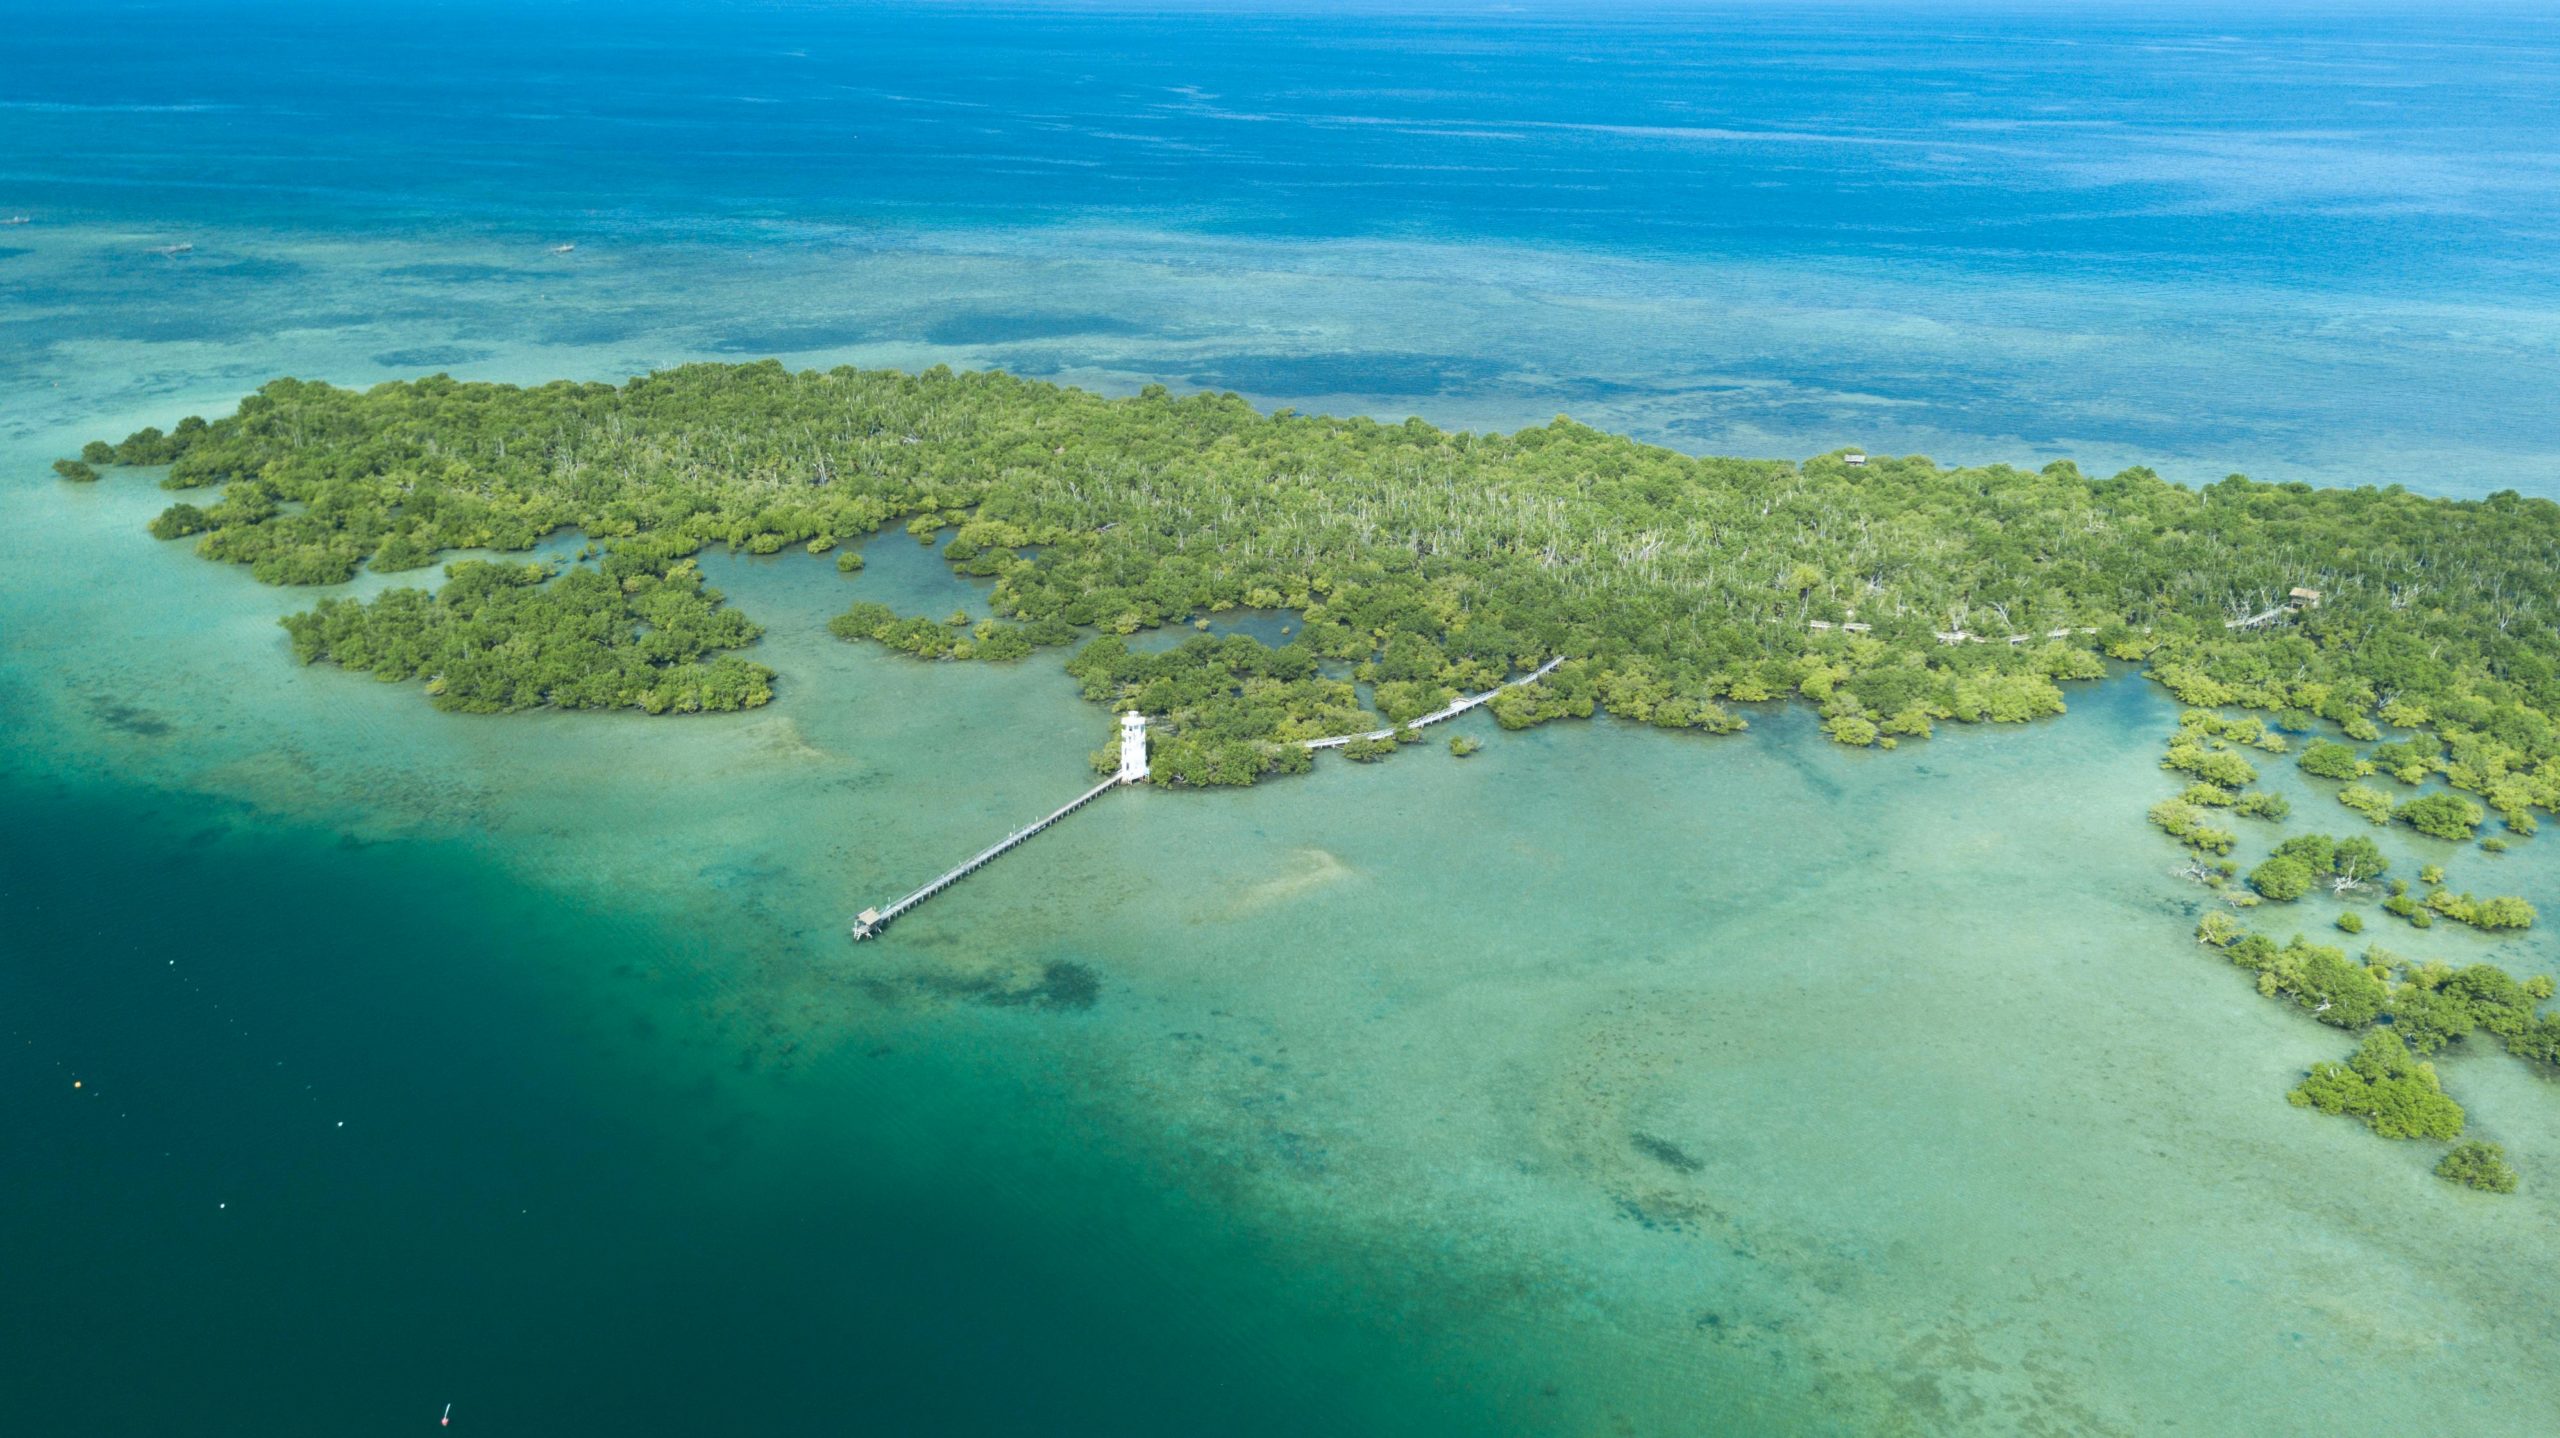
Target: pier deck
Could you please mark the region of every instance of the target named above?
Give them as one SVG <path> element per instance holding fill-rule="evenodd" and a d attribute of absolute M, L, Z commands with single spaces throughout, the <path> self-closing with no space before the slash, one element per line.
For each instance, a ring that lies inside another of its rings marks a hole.
<path fill-rule="evenodd" d="M 1460 715 L 1493 699 L 1504 691 L 1531 683 L 1544 677 L 1565 661 L 1559 656 L 1549 660 L 1531 673 L 1475 695 L 1463 697 L 1441 708 L 1402 725 L 1372 731 L 1334 736 L 1303 742 L 1303 747 L 1312 750 L 1337 748 L 1359 740 L 1380 740 L 1390 738 L 1402 729 L 1425 727 Z"/>
<path fill-rule="evenodd" d="M 852 923 L 851 935 L 857 942 L 875 937 L 894 920 L 1120 785 L 1145 782 L 1149 773 L 1146 745 L 1146 717 L 1139 713 L 1124 713 L 1121 718 L 1121 750 L 1119 768 L 1108 778 L 1042 818 L 1018 830 L 884 908 L 864 910 Z"/>
<path fill-rule="evenodd" d="M 1093 801 L 1104 793 L 1126 782 L 1121 773 L 1115 774 L 1039 820 L 1016 831 L 885 908 L 866 911 L 854 921 L 851 934 L 856 941 L 871 939 L 888 926 L 891 922 Z"/>
<path fill-rule="evenodd" d="M 1019 829 L 889 905 L 863 911 L 849 927 L 855 941 L 873 939 L 898 918 L 1122 784 L 1145 782 L 1149 775 L 1145 733 L 1147 720 L 1142 714 L 1123 713 L 1120 767 L 1109 777 L 1042 818 Z M 1419 728 L 1455 717 L 1496 698 L 1501 692 L 1543 679 L 1564 661 L 1561 656 L 1551 659 L 1531 673 L 1476 695 L 1466 696 L 1406 724 L 1360 734 L 1341 735 L 1303 742 L 1309 751 L 1334 748 L 1362 739 L 1386 739 L 1405 728 Z"/>

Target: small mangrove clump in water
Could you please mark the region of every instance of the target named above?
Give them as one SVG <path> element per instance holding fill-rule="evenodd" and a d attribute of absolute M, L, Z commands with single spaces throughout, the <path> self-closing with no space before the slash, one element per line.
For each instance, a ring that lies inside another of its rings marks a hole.
<path fill-rule="evenodd" d="M 2261 818 L 2280 822 L 2291 815 L 2291 803 L 2283 796 L 2262 791 L 2252 791 L 2238 796 L 2233 805 L 2233 812 L 2242 817 Z"/>
<path fill-rule="evenodd" d="M 901 617 L 884 604 L 859 601 L 829 621 L 829 632 L 842 639 L 871 641 L 920 659 L 1011 661 L 1029 657 L 1037 648 L 1067 643 L 1075 637 L 1073 628 L 1053 621 L 1014 625 L 991 619 L 973 624 L 964 610 L 940 622 L 919 616 Z"/>
<path fill-rule="evenodd" d="M 2149 812 L 2150 823 L 2199 853 L 2229 854 L 2236 845 L 2238 837 L 2233 832 L 2213 826 L 2207 822 L 2205 811 L 2182 799 L 2168 799 L 2154 805 Z"/>
<path fill-rule="evenodd" d="M 2263 898 L 2281 902 L 2297 900 L 2309 891 L 2315 876 L 2313 871 L 2299 858 L 2278 854 L 2261 863 L 2248 873 L 2248 883 Z"/>
<path fill-rule="evenodd" d="M 2362 778 L 2373 772 L 2375 766 L 2363 759 L 2353 747 L 2327 740 L 2317 740 L 2303 750 L 2296 762 L 2304 772 L 2315 776 L 2346 781 Z"/>
<path fill-rule="evenodd" d="M 2315 1063 L 2308 1077 L 2288 1095 L 2292 1102 L 2328 1114 L 2357 1116 L 2382 1137 L 2452 1139 L 2460 1135 L 2466 1119 L 2461 1107 L 2442 1093 L 2433 1065 L 2411 1057 L 2405 1044 L 2393 1033 L 2379 1031 L 2368 1035 L 2346 1063 Z"/>
<path fill-rule="evenodd" d="M 2429 836 L 2452 841 L 2469 841 L 2486 816 L 2482 807 L 2453 793 L 2436 793 L 2405 801 L 2393 810 L 2392 817 Z"/>
<path fill-rule="evenodd" d="M 2452 1147 L 2434 1170 L 2437 1175 L 2455 1183 L 2493 1193 L 2513 1193 L 2519 1185 L 2519 1174 L 2509 1163 L 2501 1145 L 2483 1141 L 2467 1141 Z"/>
<path fill-rule="evenodd" d="M 2389 869 L 2389 860 L 2371 838 L 2357 835 L 2342 839 L 2316 834 L 2291 836 L 2278 844 L 2270 858 L 2249 872 L 2249 884 L 2261 897 L 2279 902 L 2292 902 L 2322 885 L 2341 896 L 2358 891 Z"/>

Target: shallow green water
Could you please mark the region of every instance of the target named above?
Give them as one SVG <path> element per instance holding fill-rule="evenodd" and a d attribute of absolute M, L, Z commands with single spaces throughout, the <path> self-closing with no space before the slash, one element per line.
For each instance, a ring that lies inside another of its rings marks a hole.
<path fill-rule="evenodd" d="M 1 1008 L 15 1135 L 0 1227 L 26 1241 L 0 1348 L 23 1359 L 7 1395 L 51 1432 L 159 1432 L 213 1412 L 280 1433 L 374 1431 L 454 1403 L 490 1431 L 1640 1432 L 2531 1432 L 2551 1422 L 2557 1093 L 2495 1052 L 2447 1062 L 2449 1084 L 2536 1181 L 2508 1201 L 2462 1194 L 2428 1175 L 2429 1154 L 2284 1105 L 2294 1075 L 2347 1046 L 2198 952 L 2170 849 L 2142 826 L 2170 707 L 2139 680 L 2076 689 L 2065 721 L 1849 754 L 1783 711 L 1726 741 L 1570 723 L 1512 736 L 1470 716 L 1485 752 L 1458 762 L 1437 746 L 1239 794 L 1118 793 L 857 949 L 840 924 L 1077 789 L 1109 726 L 1054 666 L 919 665 L 825 637 L 823 621 L 858 593 L 938 612 L 969 592 L 881 536 L 858 577 L 808 555 L 710 560 L 712 579 L 765 625 L 783 696 L 767 711 L 712 719 L 438 716 L 413 688 L 292 666 L 272 617 L 306 603 L 140 533 L 164 497 L 130 475 L 82 489 L 28 479 L 44 447 L 11 446 L 0 502 L 0 714 L 11 727 Z M 2459 883 L 2548 897 L 2553 862 L 2544 843 L 2456 862 Z M 2549 944 L 2438 932 L 2394 946 L 2548 972 Z"/>

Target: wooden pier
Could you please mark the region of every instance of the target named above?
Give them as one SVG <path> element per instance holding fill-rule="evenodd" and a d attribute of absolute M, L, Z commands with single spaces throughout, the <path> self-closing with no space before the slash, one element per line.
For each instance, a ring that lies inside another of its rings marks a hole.
<path fill-rule="evenodd" d="M 1458 716 L 1491 700 L 1507 690 L 1523 686 L 1544 677 L 1565 661 L 1559 656 L 1549 660 L 1530 674 L 1475 695 L 1463 697 L 1441 708 L 1405 724 L 1368 732 L 1333 736 L 1303 742 L 1303 746 L 1311 751 L 1336 748 L 1361 740 L 1385 740 L 1405 729 L 1418 729 Z"/>
<path fill-rule="evenodd" d="M 1039 820 L 1016 831 L 885 908 L 865 909 L 854 921 L 849 932 L 856 942 L 873 938 L 900 917 L 1118 786 L 1146 781 L 1149 772 L 1145 741 L 1146 718 L 1141 713 L 1123 713 L 1120 766 L 1111 776 Z"/>
<path fill-rule="evenodd" d="M 2300 587 L 2293 587 L 2284 601 L 2262 612 L 2243 618 L 2225 621 L 2224 628 L 2239 630 L 2260 628 L 2280 618 L 2319 608 L 2323 597 L 2321 590 Z"/>
<path fill-rule="evenodd" d="M 1143 714 L 1123 713 L 1121 720 L 1121 758 L 1119 768 L 1108 778 L 1037 821 L 1019 829 L 889 905 L 862 911 L 851 924 L 850 935 L 856 942 L 875 938 L 897 919 L 1118 786 L 1145 782 L 1149 775 L 1145 733 L 1147 721 Z M 1558 656 L 1528 675 L 1479 694 L 1463 697 L 1406 725 L 1368 732 L 1304 741 L 1304 747 L 1311 750 L 1335 748 L 1362 739 L 1386 739 L 1406 728 L 1419 728 L 1453 718 L 1487 702 L 1503 692 L 1544 678 L 1564 661 Z"/>
<path fill-rule="evenodd" d="M 896 919 L 1124 782 L 1117 773 L 1043 818 L 1013 833 L 885 908 L 864 910 L 851 927 L 851 936 L 858 941 L 874 937 Z"/>

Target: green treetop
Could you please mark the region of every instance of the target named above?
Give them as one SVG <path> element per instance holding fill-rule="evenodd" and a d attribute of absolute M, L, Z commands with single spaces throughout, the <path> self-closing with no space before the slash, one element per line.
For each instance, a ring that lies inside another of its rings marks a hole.
<path fill-rule="evenodd" d="M 2412 1058 L 2403 1042 L 2389 1030 L 2369 1033 L 2346 1063 L 2319 1062 L 2289 1097 L 2296 1105 L 2360 1118 L 2383 1137 L 2452 1139 L 2460 1134 L 2466 1120 L 2460 1106 L 2442 1093 L 2433 1065 Z"/>

